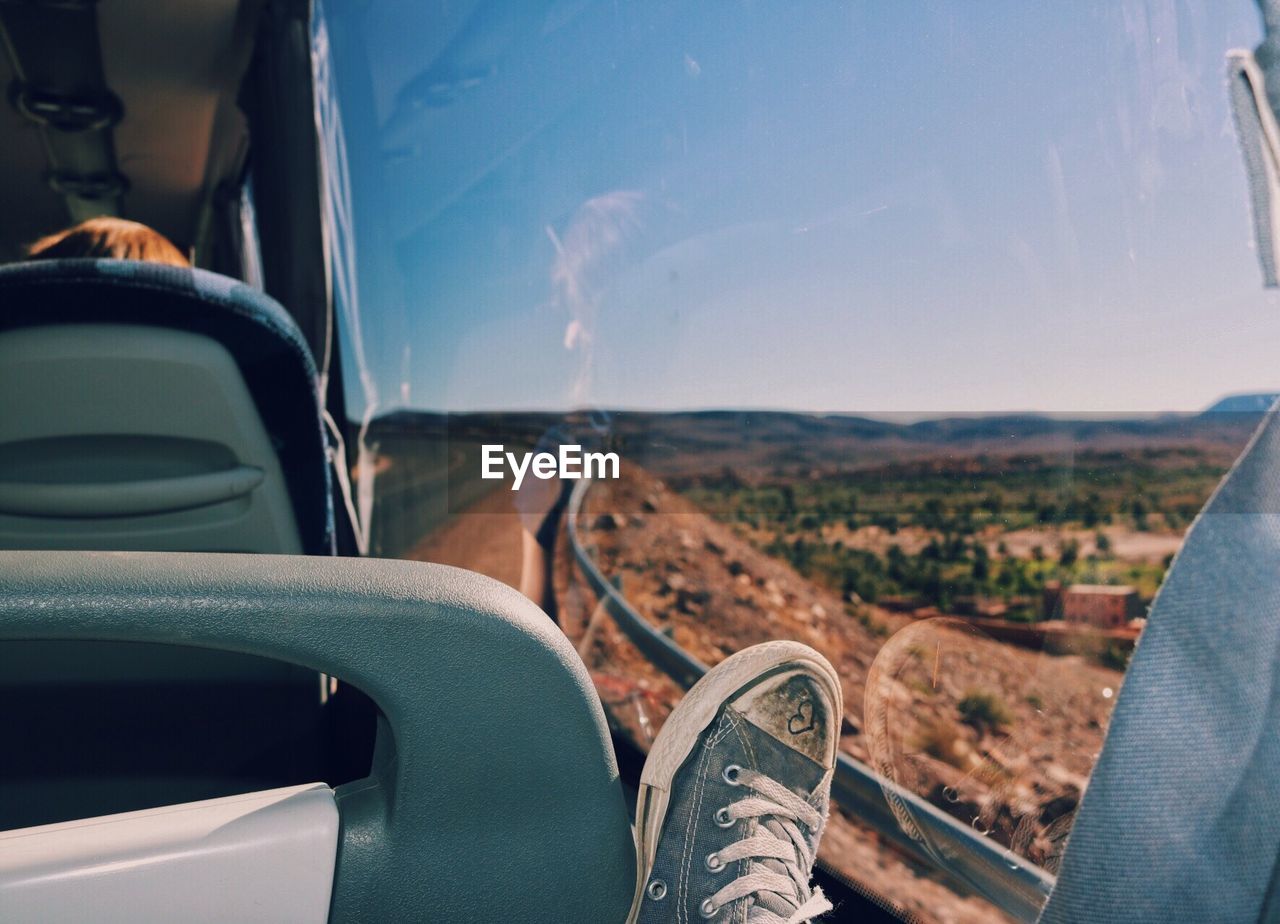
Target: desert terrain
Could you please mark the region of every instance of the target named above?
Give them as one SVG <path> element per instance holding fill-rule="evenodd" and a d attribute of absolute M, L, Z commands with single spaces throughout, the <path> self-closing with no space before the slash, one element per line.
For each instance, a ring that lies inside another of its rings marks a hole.
<path fill-rule="evenodd" d="M 1009 621 L 1035 629 L 1048 617 L 1040 598 L 1056 582 L 1128 583 L 1142 602 L 1150 601 L 1191 520 L 1252 429 L 1253 419 L 1108 422 L 966 421 L 903 426 L 840 418 L 805 420 L 726 414 L 615 417 L 617 445 L 626 447 L 623 480 L 592 484 L 579 526 L 598 565 L 643 617 L 707 665 L 765 638 L 800 639 L 828 655 L 844 682 L 843 749 L 999 845 L 1014 863 L 1034 863 L 1054 872 L 1123 680 L 1128 649 L 1057 646 L 1054 654 L 990 637 L 969 614 L 998 602 Z M 464 566 L 515 585 L 519 582 L 520 524 L 510 491 L 459 479 L 475 443 L 502 433 L 531 446 L 546 421 L 529 414 L 517 419 L 396 420 L 379 434 L 384 517 L 375 538 L 383 553 Z M 682 693 L 630 643 L 578 574 L 563 534 L 556 558 L 555 585 L 562 627 L 587 664 L 614 729 L 646 749 Z M 869 896 L 911 920 L 943 922 L 999 921 L 1005 917 L 979 895 L 897 850 L 845 810 L 836 809 L 823 842 L 822 860 Z"/>

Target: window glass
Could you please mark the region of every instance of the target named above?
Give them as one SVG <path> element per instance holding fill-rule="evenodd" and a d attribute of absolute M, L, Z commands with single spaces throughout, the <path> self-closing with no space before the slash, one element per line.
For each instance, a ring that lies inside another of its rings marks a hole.
<path fill-rule="evenodd" d="M 1253 3 L 793 2 L 326 2 L 317 42 L 324 54 L 330 204 L 339 231 L 340 340 L 356 498 L 373 554 L 439 561 L 480 570 L 543 598 L 588 665 L 617 730 L 644 749 L 679 695 L 679 686 L 600 598 L 611 591 L 665 639 L 707 664 L 763 638 L 795 638 L 818 646 L 841 671 L 846 697 L 845 753 L 911 796 L 878 819 L 842 804 L 824 841 L 824 860 L 870 893 L 923 920 L 964 921 L 1027 916 L 966 874 L 956 848 L 926 835 L 937 814 L 956 821 L 1022 882 L 1050 884 L 1148 607 L 1192 519 L 1246 441 L 1274 384 L 1274 302 L 1259 289 L 1241 160 L 1231 130 L 1223 77 L 1225 50 L 1259 40 Z M 570 444 L 621 460 L 589 483 L 528 478 L 521 490 L 494 444 L 516 454 Z"/>

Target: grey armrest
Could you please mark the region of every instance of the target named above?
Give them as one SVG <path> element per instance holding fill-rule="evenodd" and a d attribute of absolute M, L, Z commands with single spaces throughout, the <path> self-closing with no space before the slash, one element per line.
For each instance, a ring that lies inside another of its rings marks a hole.
<path fill-rule="evenodd" d="M 341 824 L 331 921 L 506 921 L 606 922 L 623 919 L 631 898 L 634 868 L 628 818 L 604 715 L 588 675 L 572 647 L 541 611 L 514 590 L 479 575 L 449 567 L 383 560 L 164 553 L 0 552 L 0 639 L 88 639 L 179 644 L 267 656 L 334 675 L 366 692 L 382 711 L 370 777 L 338 789 Z"/>

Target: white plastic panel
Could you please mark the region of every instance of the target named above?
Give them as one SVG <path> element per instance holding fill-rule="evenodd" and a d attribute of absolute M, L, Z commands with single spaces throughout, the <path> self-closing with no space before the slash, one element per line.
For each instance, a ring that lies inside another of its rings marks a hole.
<path fill-rule="evenodd" d="M 319 783 L 0 833 L 0 917 L 6 924 L 96 922 L 211 924 L 228 921 L 321 924 L 327 921 L 339 825 L 332 789 Z"/>

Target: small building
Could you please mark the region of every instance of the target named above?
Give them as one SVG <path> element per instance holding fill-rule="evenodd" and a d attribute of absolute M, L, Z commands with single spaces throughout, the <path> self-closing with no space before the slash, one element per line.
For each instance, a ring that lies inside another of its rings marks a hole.
<path fill-rule="evenodd" d="M 1097 585 L 1075 584 L 1061 592 L 1061 608 L 1063 620 L 1069 625 L 1086 626 L 1102 629 L 1114 629 L 1126 626 L 1131 619 L 1141 615 L 1141 603 L 1136 589 L 1126 585 Z"/>

